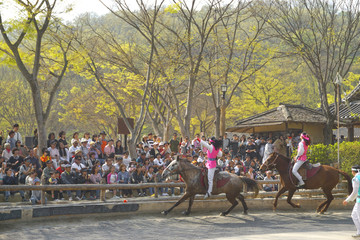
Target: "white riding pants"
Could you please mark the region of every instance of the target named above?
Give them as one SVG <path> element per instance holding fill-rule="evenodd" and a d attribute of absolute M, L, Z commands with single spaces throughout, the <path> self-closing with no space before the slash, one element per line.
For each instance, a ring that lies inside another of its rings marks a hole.
<path fill-rule="evenodd" d="M 213 185 L 214 174 L 216 169 L 217 168 L 211 168 L 209 169 L 208 170 L 208 192 L 211 193 L 212 193 Z"/>
<path fill-rule="evenodd" d="M 304 161 L 299 161 L 298 159 L 294 165 L 292 171 L 293 175 L 299 180 L 299 184 L 302 185 L 304 184 L 304 180 L 303 182 L 301 175 L 298 172 L 299 168 L 306 162 Z"/>
<path fill-rule="evenodd" d="M 357 230 L 357 234 L 360 234 L 360 203 L 355 203 L 353 210 L 351 214 L 352 219 L 355 225 Z"/>

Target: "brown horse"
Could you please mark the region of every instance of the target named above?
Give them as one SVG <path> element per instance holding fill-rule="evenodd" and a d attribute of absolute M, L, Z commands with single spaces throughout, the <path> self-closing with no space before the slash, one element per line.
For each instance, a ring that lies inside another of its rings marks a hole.
<path fill-rule="evenodd" d="M 334 187 L 338 184 L 339 180 L 339 174 L 343 175 L 348 182 L 348 187 L 349 195 L 352 191 L 352 185 L 350 176 L 344 172 L 335 168 L 326 165 L 322 165 L 316 174 L 307 180 L 305 180 L 305 189 L 315 189 L 322 188 L 327 200 L 320 204 L 315 212 L 324 213 L 328 208 L 330 204 L 334 198 L 331 192 Z M 300 208 L 300 204 L 294 204 L 291 200 L 295 191 L 297 190 L 296 185 L 295 187 L 296 182 L 291 179 L 296 179 L 291 172 L 291 177 L 290 175 L 291 159 L 277 153 L 272 153 L 262 165 L 260 168 L 261 171 L 276 169 L 280 175 L 282 188 L 278 192 L 276 196 L 275 200 L 273 204 L 273 209 L 276 210 L 278 199 L 284 192 L 289 191 L 288 194 L 287 201 L 292 207 L 296 208 Z"/>
<path fill-rule="evenodd" d="M 189 205 L 187 210 L 182 213 L 185 215 L 189 215 L 191 210 L 192 205 L 196 194 L 206 194 L 207 188 L 201 184 L 201 180 L 202 170 L 198 167 L 195 166 L 185 159 L 181 159 L 180 160 L 178 156 L 177 159 L 172 161 L 164 171 L 163 174 L 164 177 L 174 174 L 180 174 L 184 181 L 186 185 L 185 193 L 175 205 L 168 209 L 161 212 L 162 214 L 166 215 L 174 208 L 189 198 Z M 241 178 L 234 174 L 223 171 L 218 173 L 225 178 L 230 178 L 228 182 L 224 186 L 217 188 L 215 183 L 213 189 L 212 194 L 215 195 L 222 193 L 226 193 L 226 197 L 228 201 L 233 205 L 224 212 L 221 213 L 221 216 L 225 216 L 238 204 L 237 197 L 241 202 L 244 209 L 244 214 L 248 214 L 247 213 L 248 208 L 245 202 L 244 197 L 241 193 L 243 189 L 243 182 L 248 186 L 248 189 L 253 189 L 255 192 L 254 197 L 256 197 L 258 193 L 259 189 L 257 183 L 253 180 L 245 177 Z"/>

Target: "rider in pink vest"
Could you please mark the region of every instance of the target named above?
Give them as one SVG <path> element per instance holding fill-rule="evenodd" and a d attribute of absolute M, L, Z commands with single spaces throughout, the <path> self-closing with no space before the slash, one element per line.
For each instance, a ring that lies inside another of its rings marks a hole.
<path fill-rule="evenodd" d="M 222 156 L 222 152 L 219 148 L 223 145 L 221 140 L 216 140 L 213 136 L 210 140 L 210 144 L 200 139 L 198 139 L 198 140 L 203 148 L 204 146 L 207 150 L 207 154 L 208 160 L 207 158 L 206 166 L 208 169 L 208 190 L 204 198 L 205 199 L 211 196 L 212 191 L 213 187 L 213 180 L 217 162 L 217 157 L 221 157 Z"/>
<path fill-rule="evenodd" d="M 305 184 L 301 176 L 298 172 L 299 169 L 304 163 L 307 159 L 306 153 L 307 154 L 308 147 L 311 143 L 310 137 L 304 132 L 305 133 L 302 133 L 300 137 L 302 141 L 299 143 L 298 148 L 298 152 L 295 161 L 296 161 L 293 167 L 292 172 L 293 174 L 299 181 L 297 188 L 303 188 Z"/>

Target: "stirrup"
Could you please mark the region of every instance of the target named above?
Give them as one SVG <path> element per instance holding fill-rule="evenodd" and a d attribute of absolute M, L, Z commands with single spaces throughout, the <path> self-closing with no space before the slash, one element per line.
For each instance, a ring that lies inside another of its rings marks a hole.
<path fill-rule="evenodd" d="M 312 164 L 312 167 L 320 167 L 321 164 L 319 163 L 314 163 L 316 164 Z"/>
<path fill-rule="evenodd" d="M 305 187 L 305 184 L 299 185 L 301 184 L 297 184 L 296 187 L 297 189 L 301 189 Z"/>
<path fill-rule="evenodd" d="M 206 199 L 210 197 L 211 197 L 211 193 L 207 192 L 204 197 L 204 199 Z"/>

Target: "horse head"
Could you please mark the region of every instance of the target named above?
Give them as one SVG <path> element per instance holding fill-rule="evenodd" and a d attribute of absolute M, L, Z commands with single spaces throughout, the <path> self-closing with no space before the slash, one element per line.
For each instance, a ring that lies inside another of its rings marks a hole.
<path fill-rule="evenodd" d="M 279 154 L 274 152 L 273 153 L 269 155 L 269 156 L 263 164 L 261 165 L 260 170 L 260 171 L 264 173 L 267 170 L 271 170 L 275 168 L 276 168 L 277 160 L 279 156 Z"/>
<path fill-rule="evenodd" d="M 180 164 L 182 160 L 177 155 L 176 159 L 171 162 L 164 170 L 162 174 L 163 177 L 165 178 L 171 175 L 175 174 L 179 174 L 180 172 Z"/>

